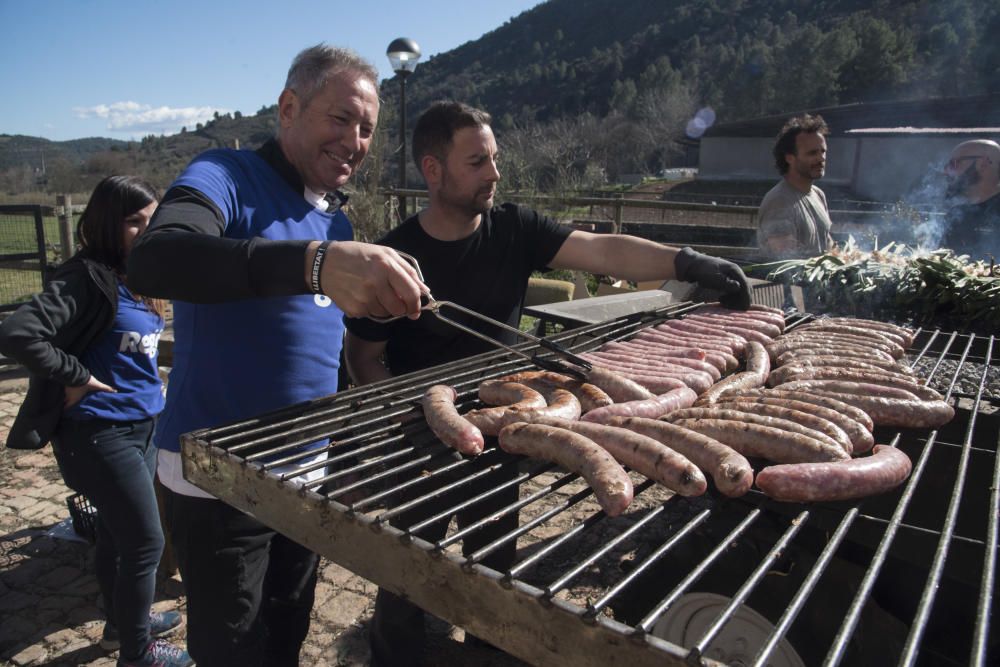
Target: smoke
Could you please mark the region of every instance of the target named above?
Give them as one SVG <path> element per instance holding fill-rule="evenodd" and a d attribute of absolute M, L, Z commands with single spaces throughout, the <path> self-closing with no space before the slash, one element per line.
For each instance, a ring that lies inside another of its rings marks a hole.
<path fill-rule="evenodd" d="M 893 227 L 908 230 L 911 244 L 922 250 L 933 250 L 939 248 L 947 230 L 947 222 L 944 212 L 948 205 L 948 182 L 944 172 L 944 162 L 931 165 L 916 186 L 902 196 L 900 200 L 893 208 Z"/>

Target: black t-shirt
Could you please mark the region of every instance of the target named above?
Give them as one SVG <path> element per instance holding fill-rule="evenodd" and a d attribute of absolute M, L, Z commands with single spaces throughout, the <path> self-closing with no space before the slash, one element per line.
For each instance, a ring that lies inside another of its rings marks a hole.
<path fill-rule="evenodd" d="M 953 249 L 956 253 L 969 255 L 972 260 L 986 260 L 990 254 L 1000 261 L 1000 193 L 978 204 L 969 204 L 957 206 L 949 210 L 946 217 L 947 228 L 940 243 L 941 247 Z"/>
<path fill-rule="evenodd" d="M 415 256 L 434 298 L 439 301 L 451 301 L 516 328 L 519 322 L 523 298 L 531 272 L 544 269 L 573 230 L 530 209 L 505 203 L 484 214 L 479 229 L 469 237 L 455 241 L 438 241 L 424 232 L 416 216 L 410 217 L 377 242 Z M 497 348 L 492 345 L 443 322 L 430 313 L 425 313 L 417 320 L 401 319 L 384 325 L 365 318 L 345 318 L 346 327 L 352 334 L 369 341 L 387 341 L 386 360 L 391 373 L 398 375 L 461 359 Z M 467 316 L 453 309 L 444 308 L 441 314 L 508 344 L 522 342 L 515 334 Z"/>

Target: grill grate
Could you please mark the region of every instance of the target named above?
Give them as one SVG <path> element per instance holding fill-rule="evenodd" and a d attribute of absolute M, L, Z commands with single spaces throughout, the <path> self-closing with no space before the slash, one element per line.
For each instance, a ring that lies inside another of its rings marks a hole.
<path fill-rule="evenodd" d="M 407 418 L 428 385 L 447 382 L 458 390 L 460 411 L 475 406 L 478 383 L 526 367 L 522 360 L 494 352 L 291 407 L 231 425 L 184 436 L 185 474 L 195 483 L 349 569 L 534 664 L 627 665 L 702 664 L 741 661 L 745 664 L 988 664 L 1000 655 L 989 625 L 996 583 L 1000 405 L 989 394 L 997 367 L 993 338 L 938 331 L 920 331 L 907 359 L 958 406 L 956 418 L 941 430 L 876 431 L 876 440 L 903 448 L 915 462 L 909 481 L 895 492 L 857 502 L 802 505 L 775 502 L 755 491 L 735 500 L 713 493 L 685 500 L 635 474 L 635 500 L 626 515 L 612 519 L 601 513 L 586 483 L 553 465 L 511 456 L 493 446 L 474 460 L 460 458 L 430 433 L 422 419 Z M 565 332 L 554 339 L 576 352 L 587 351 L 682 313 L 689 303 Z M 305 467 L 329 470 L 323 478 L 301 487 L 275 468 L 302 460 L 301 445 L 328 439 L 327 459 Z M 450 526 L 442 540 L 425 540 L 426 530 L 458 511 L 492 506 L 486 516 L 462 527 Z M 515 565 L 503 573 L 487 567 L 490 557 L 517 544 Z M 438 507 L 413 523 L 407 517 L 428 507 Z M 478 540 L 474 551 L 463 557 L 461 544 Z M 505 520 L 517 527 L 495 535 Z M 788 317 L 791 328 L 810 316 Z M 802 660 L 787 658 L 790 645 Z"/>

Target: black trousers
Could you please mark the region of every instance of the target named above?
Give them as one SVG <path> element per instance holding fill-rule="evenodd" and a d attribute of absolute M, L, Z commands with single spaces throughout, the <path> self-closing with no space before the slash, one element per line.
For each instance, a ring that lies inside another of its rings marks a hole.
<path fill-rule="evenodd" d="M 426 636 L 424 612 L 420 607 L 380 587 L 378 591 L 370 629 L 370 642 L 373 667 L 414 667 L 421 664 Z M 421 504 L 391 520 L 391 524 L 402 529 L 414 525 L 463 501 L 487 491 L 517 475 L 517 465 L 509 461 L 500 469 L 472 483 Z M 519 488 L 514 485 L 464 510 L 445 517 L 420 530 L 416 535 L 430 542 L 441 540 L 446 536 L 450 519 L 454 516 L 460 529 L 465 527 L 518 500 Z M 518 515 L 514 512 L 472 533 L 463 540 L 462 553 L 467 556 L 518 527 Z M 512 541 L 482 559 L 482 564 L 502 572 L 512 565 L 516 557 L 516 543 Z M 400 502 L 405 502 L 428 492 L 427 486 L 401 495 Z M 455 481 L 459 476 L 448 474 L 441 484 Z"/>
<path fill-rule="evenodd" d="M 200 667 L 227 667 L 233 665 L 244 667 L 291 667 L 299 665 L 299 652 L 308 632 L 316 585 L 319 556 L 222 501 L 181 495 L 166 489 L 165 515 L 187 596 L 187 640 L 189 653 Z"/>

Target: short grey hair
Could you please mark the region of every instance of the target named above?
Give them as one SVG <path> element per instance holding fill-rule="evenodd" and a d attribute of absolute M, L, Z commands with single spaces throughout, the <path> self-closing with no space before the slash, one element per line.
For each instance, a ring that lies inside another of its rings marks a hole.
<path fill-rule="evenodd" d="M 371 63 L 350 49 L 331 46 L 321 43 L 301 51 L 293 61 L 286 78 L 285 88 L 293 90 L 301 100 L 304 108 L 323 87 L 331 76 L 345 71 L 355 73 L 369 80 L 378 91 L 378 71 Z"/>

